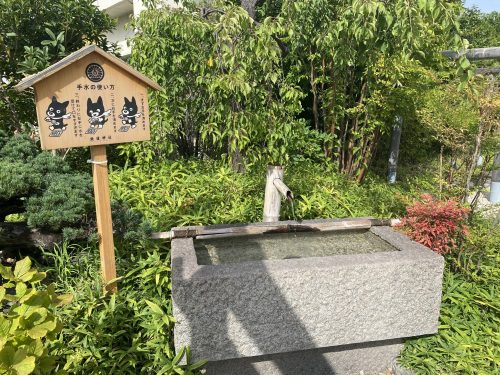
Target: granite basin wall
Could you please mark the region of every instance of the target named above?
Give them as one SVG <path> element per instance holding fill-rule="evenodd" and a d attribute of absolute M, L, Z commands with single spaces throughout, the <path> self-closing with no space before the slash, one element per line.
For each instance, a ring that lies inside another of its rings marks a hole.
<path fill-rule="evenodd" d="M 344 255 L 278 260 L 251 261 L 242 263 L 215 265 L 198 265 L 192 238 L 172 239 L 172 286 L 173 312 L 177 322 L 175 326 L 175 347 L 190 346 L 193 360 L 226 361 L 232 359 L 262 356 L 363 343 L 379 342 L 429 334 L 437 332 L 441 294 L 441 287 L 444 261 L 442 257 L 389 227 L 373 227 L 369 230 L 395 247 L 400 251 L 366 254 Z M 326 362 L 322 364 L 318 356 L 318 366 L 329 366 Z M 218 362 L 227 366 L 227 362 Z"/>
<path fill-rule="evenodd" d="M 402 375 L 393 365 L 403 346 L 401 340 L 395 339 L 381 342 L 354 344 L 284 353 L 217 361 L 207 363 L 206 370 L 208 375 L 254 375 L 258 374 L 269 375 L 325 375 L 336 374 L 375 375 L 387 374 L 387 369 L 392 370 L 391 374 Z"/>

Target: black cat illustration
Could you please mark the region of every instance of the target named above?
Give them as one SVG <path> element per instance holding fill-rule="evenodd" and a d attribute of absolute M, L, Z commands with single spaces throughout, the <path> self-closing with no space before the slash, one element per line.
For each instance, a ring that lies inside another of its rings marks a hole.
<path fill-rule="evenodd" d="M 52 131 L 58 130 L 63 131 L 65 130 L 67 126 L 63 121 L 71 117 L 71 113 L 66 113 L 69 101 L 61 102 L 63 103 L 58 102 L 55 96 L 53 96 L 52 100 L 47 109 L 46 112 L 47 117 L 45 117 L 45 121 L 50 122 L 49 129 Z"/>
<path fill-rule="evenodd" d="M 138 113 L 138 109 L 135 97 L 132 97 L 132 100 L 128 100 L 128 98 L 124 97 L 125 102 L 119 117 L 122 121 L 122 125 L 129 125 L 131 128 L 135 128 L 137 120 L 136 119 L 142 115 L 142 113 Z"/>
<path fill-rule="evenodd" d="M 88 97 L 87 104 L 87 114 L 89 118 L 89 123 L 92 128 L 102 129 L 104 125 L 107 121 L 107 117 L 111 114 L 111 110 L 105 110 L 104 107 L 103 100 L 100 95 L 95 103 Z"/>

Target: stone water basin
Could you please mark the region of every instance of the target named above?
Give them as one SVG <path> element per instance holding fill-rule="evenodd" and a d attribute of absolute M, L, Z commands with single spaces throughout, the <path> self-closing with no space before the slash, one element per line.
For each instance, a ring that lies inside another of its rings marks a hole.
<path fill-rule="evenodd" d="M 237 236 L 232 237 L 203 239 L 193 242 L 198 265 L 214 265 L 239 263 L 251 261 L 274 260 L 356 254 L 366 254 L 380 252 L 398 251 L 399 250 L 365 228 L 360 230 L 350 230 L 326 232 L 297 232 L 253 235 L 249 235 L 244 238 Z"/>
<path fill-rule="evenodd" d="M 172 285 L 173 313 L 177 321 L 174 332 L 176 349 L 190 345 L 192 359 L 209 359 L 208 372 L 212 374 L 347 374 L 362 371 L 385 371 L 385 367 L 399 352 L 403 338 L 437 333 L 443 268 L 443 258 L 388 226 L 355 227 L 345 230 L 255 234 L 242 236 L 224 235 L 209 236 L 202 239 L 178 238 L 172 240 Z M 301 221 L 301 228 L 339 221 Z M 317 366 L 303 368 L 305 362 Z"/>

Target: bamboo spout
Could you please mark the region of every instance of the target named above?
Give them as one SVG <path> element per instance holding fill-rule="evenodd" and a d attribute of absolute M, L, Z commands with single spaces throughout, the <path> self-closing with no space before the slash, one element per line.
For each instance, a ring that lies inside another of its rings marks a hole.
<path fill-rule="evenodd" d="M 293 192 L 287 187 L 283 181 L 284 172 L 282 166 L 268 166 L 265 193 L 263 216 L 263 222 L 274 222 L 279 221 L 281 202 L 281 195 L 290 200 L 293 200 Z"/>
<path fill-rule="evenodd" d="M 293 195 L 292 191 L 290 190 L 280 178 L 277 178 L 273 180 L 273 184 L 276 188 L 280 192 L 282 196 L 289 200 L 291 200 L 294 198 Z"/>

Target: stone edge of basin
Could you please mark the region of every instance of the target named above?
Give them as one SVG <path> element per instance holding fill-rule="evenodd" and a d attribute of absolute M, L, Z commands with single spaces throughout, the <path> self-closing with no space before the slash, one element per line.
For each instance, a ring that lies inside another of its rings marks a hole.
<path fill-rule="evenodd" d="M 311 267 L 325 267 L 330 266 L 334 258 L 337 265 L 372 263 L 378 261 L 392 261 L 395 257 L 399 258 L 403 257 L 408 260 L 427 259 L 433 259 L 444 264 L 444 258 L 426 247 L 412 240 L 388 226 L 375 226 L 368 229 L 373 233 L 396 248 L 398 251 L 361 254 L 338 255 L 315 257 L 310 257 L 276 260 L 257 260 L 238 263 L 214 265 L 198 265 L 194 245 L 193 238 L 181 238 L 172 240 L 172 268 L 182 268 L 182 274 L 174 273 L 173 278 L 186 280 L 192 278 L 204 278 L 236 276 L 246 271 L 253 272 L 252 264 L 260 264 L 271 270 L 277 270 L 285 268 L 310 266 Z M 178 262 L 182 258 L 182 267 Z"/>
<path fill-rule="evenodd" d="M 437 332 L 444 261 L 442 257 L 391 228 L 382 226 L 369 228 L 372 232 L 398 249 L 394 252 L 316 257 L 280 260 L 266 260 L 220 265 L 198 265 L 192 238 L 172 239 L 172 280 L 173 311 L 177 321 L 174 334 L 176 349 L 189 344 L 194 359 L 205 358 L 213 361 L 373 341 L 425 335 Z M 245 295 L 251 306 L 247 312 L 234 296 L 239 293 Z M 283 324 L 290 324 L 287 330 L 274 320 L 276 314 L 283 317 Z M 262 303 L 262 316 L 257 316 L 250 310 Z M 303 339 L 287 331 L 304 331 L 307 338 Z M 278 331 L 275 338 L 269 338 L 269 331 Z M 302 293 L 308 293 L 308 301 L 304 303 Z M 330 300 L 331 306 L 324 307 L 324 299 Z M 249 286 L 256 277 L 260 281 Z M 301 275 L 302 281 L 296 278 L 297 272 Z M 237 320 L 244 321 L 243 328 Z M 280 304 L 287 307 L 280 311 Z M 308 284 L 316 284 L 314 289 Z"/>

